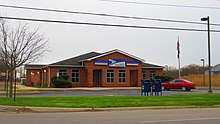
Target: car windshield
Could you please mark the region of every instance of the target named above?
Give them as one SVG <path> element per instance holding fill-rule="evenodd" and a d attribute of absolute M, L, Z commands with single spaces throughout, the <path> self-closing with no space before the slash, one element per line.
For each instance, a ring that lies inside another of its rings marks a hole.
<path fill-rule="evenodd" d="M 185 79 L 181 79 L 186 82 L 192 82 L 190 81 Z"/>
<path fill-rule="evenodd" d="M 172 84 L 175 83 L 176 80 L 171 80 L 172 81 L 168 82 Z"/>
<path fill-rule="evenodd" d="M 173 83 L 186 82 L 192 82 L 184 79 L 173 79 L 175 80 L 171 80 L 169 83 L 173 84 Z"/>

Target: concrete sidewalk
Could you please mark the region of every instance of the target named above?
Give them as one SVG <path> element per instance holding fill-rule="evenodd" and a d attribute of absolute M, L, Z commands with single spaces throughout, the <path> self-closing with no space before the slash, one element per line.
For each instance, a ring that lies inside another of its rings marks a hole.
<path fill-rule="evenodd" d="M 16 94 L 21 95 L 39 94 L 42 91 L 101 91 L 116 90 L 140 90 L 140 87 L 104 87 L 106 88 L 100 87 L 95 87 L 89 88 L 85 87 L 69 88 L 43 88 L 31 87 L 19 84 L 17 86 L 16 84 L 16 88 L 18 91 Z M 6 93 L 0 92 L 0 95 L 4 95 Z M 23 90 L 23 92 L 18 92 L 20 91 L 18 90 Z"/>
<path fill-rule="evenodd" d="M 196 108 L 196 106 L 158 106 L 140 107 L 126 107 L 108 108 L 65 108 L 47 107 L 30 107 L 12 106 L 1 106 L 0 104 L 0 112 L 7 112 L 24 113 L 50 113 L 67 112 L 90 112 L 107 111 L 118 111 L 135 110 L 141 110 L 158 109 L 177 109 L 192 108 Z M 215 106 L 218 107 L 220 106 Z"/>
<path fill-rule="evenodd" d="M 17 83 L 17 89 L 22 90 L 33 90 L 42 91 L 46 91 L 53 90 L 51 91 L 58 90 L 114 90 L 112 89 L 119 90 L 141 90 L 141 87 L 90 87 L 92 88 L 86 87 L 82 87 L 66 88 L 55 88 L 47 87 L 49 88 L 43 87 L 41 88 L 33 87 L 22 85 L 19 83 Z M 196 89 L 203 90 L 207 90 L 208 88 L 208 86 L 197 86 Z M 220 86 L 212 86 L 212 89 L 215 90 L 220 90 Z M 2 86 L 3 84 L 0 83 Z"/>
<path fill-rule="evenodd" d="M 19 84 L 15 87 L 17 87 L 17 89 L 22 90 L 28 90 L 43 91 L 54 91 L 58 90 L 56 91 L 71 90 L 91 90 L 89 91 L 96 90 L 114 90 L 112 89 L 119 90 L 139 90 L 142 88 L 138 87 L 93 87 L 91 88 L 85 87 L 69 88 L 42 88 L 30 87 L 23 85 Z"/>

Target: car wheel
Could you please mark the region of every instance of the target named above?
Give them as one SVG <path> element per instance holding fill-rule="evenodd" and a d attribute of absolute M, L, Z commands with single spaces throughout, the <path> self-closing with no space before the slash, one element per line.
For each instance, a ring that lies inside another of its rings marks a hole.
<path fill-rule="evenodd" d="M 163 86 L 161 87 L 164 92 L 166 90 L 165 86 Z"/>
<path fill-rule="evenodd" d="M 187 91 L 187 89 L 184 85 L 183 87 L 181 87 L 182 92 L 183 91 Z"/>

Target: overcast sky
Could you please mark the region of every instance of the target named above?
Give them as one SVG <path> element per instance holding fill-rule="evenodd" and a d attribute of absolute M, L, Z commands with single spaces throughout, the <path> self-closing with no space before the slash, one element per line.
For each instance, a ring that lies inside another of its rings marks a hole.
<path fill-rule="evenodd" d="M 207 65 L 207 32 L 173 31 L 165 30 L 143 29 L 97 26 L 81 25 L 63 24 L 39 22 L 34 22 L 22 21 L 24 22 L 28 22 L 32 29 L 40 27 L 40 29 L 50 41 L 49 45 L 51 52 L 49 53 L 37 63 L 42 63 L 47 64 L 55 62 L 93 51 L 98 52 L 106 52 L 115 49 L 119 49 L 143 59 L 148 63 L 150 63 L 165 66 L 165 65 L 177 67 L 177 53 L 176 46 L 178 35 L 180 39 L 181 59 L 181 67 L 191 64 L 197 64 L 202 65 L 201 58 L 204 58 Z M 18 0 L 1 0 L 0 4 L 12 5 L 41 8 L 54 9 L 73 11 L 110 14 L 118 15 L 150 18 L 154 18 L 200 22 L 201 17 L 210 16 L 210 22 L 220 24 L 220 9 L 191 8 L 181 7 L 176 7 L 160 6 L 145 4 L 137 4 L 113 2 L 109 2 L 97 0 Z M 82 22 L 127 25 L 147 26 L 156 27 L 188 28 L 203 29 L 207 29 L 207 25 L 184 24 L 178 23 L 172 23 L 155 21 L 127 19 L 86 15 L 73 14 L 49 12 L 38 11 L 7 8 L 0 7 L 0 12 L 1 16 L 19 17 L 56 20 Z M 120 1 L 135 2 L 140 2 L 160 4 L 166 4 L 192 6 L 213 7 L 220 7 L 220 0 L 139 0 L 122 0 Z M 220 64 L 220 33 L 211 33 L 211 57 L 212 65 Z M 18 23 L 20 21 L 13 20 L 9 20 L 9 23 L 13 25 Z M 220 30 L 220 26 L 211 26 L 211 29 Z"/>

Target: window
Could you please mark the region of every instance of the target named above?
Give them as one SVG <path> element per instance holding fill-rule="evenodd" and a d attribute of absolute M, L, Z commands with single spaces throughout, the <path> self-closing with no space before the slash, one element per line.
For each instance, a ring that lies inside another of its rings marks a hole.
<path fill-rule="evenodd" d="M 142 79 L 146 79 L 146 71 L 144 69 L 142 72 Z"/>
<path fill-rule="evenodd" d="M 151 70 L 150 73 L 150 79 L 155 79 L 156 73 L 156 71 L 155 70 Z"/>
<path fill-rule="evenodd" d="M 169 83 L 174 84 L 175 82 L 175 80 L 171 80 L 170 82 L 169 80 Z"/>
<path fill-rule="evenodd" d="M 79 82 L 79 70 L 72 70 L 72 82 Z"/>
<path fill-rule="evenodd" d="M 49 79 L 48 72 L 49 71 L 46 71 L 46 82 L 47 84 Z"/>
<path fill-rule="evenodd" d="M 125 83 L 126 81 L 126 71 L 124 70 L 119 70 L 118 76 L 119 82 L 120 83 Z"/>
<path fill-rule="evenodd" d="M 114 83 L 114 70 L 107 70 L 107 83 Z"/>
<path fill-rule="evenodd" d="M 67 75 L 67 70 L 65 69 L 60 69 L 59 72 L 59 76 L 63 75 Z"/>
<path fill-rule="evenodd" d="M 183 83 L 183 81 L 181 80 L 175 80 L 175 83 Z"/>

